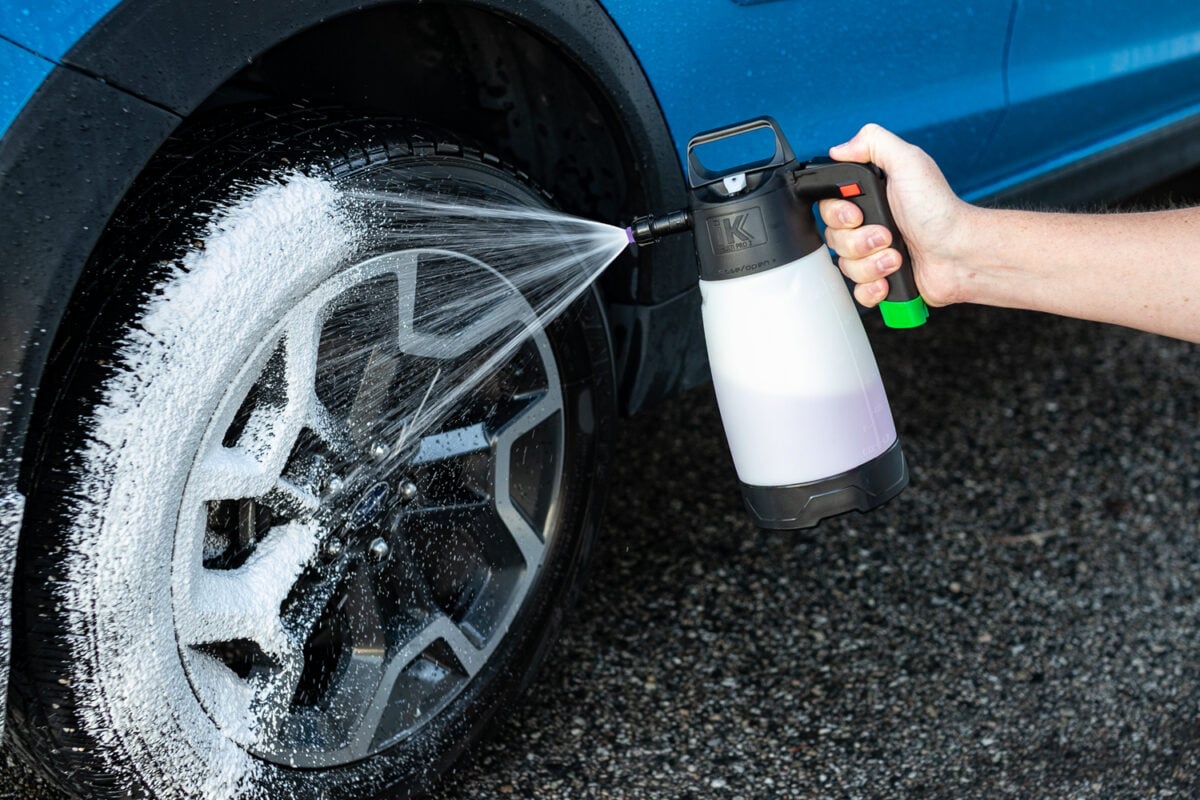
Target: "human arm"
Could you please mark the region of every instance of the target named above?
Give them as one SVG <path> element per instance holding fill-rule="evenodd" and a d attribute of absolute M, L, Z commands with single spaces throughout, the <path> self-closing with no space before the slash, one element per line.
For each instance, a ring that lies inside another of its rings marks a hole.
<path fill-rule="evenodd" d="M 917 285 L 929 306 L 939 306 L 962 302 L 1034 310 L 1123 325 L 1200 343 L 1200 208 L 1131 214 L 1070 214 L 986 209 L 968 205 L 954 194 L 930 156 L 876 125 L 867 125 L 847 144 L 830 149 L 835 160 L 877 163 L 889 176 L 888 197 L 897 225 L 909 246 Z M 886 276 L 899 267 L 899 253 L 890 247 L 891 235 L 883 226 L 862 226 L 861 212 L 848 201 L 826 200 L 820 204 L 830 246 L 839 253 L 841 270 L 856 283 L 855 296 L 863 304 L 871 307 L 887 296 Z"/>

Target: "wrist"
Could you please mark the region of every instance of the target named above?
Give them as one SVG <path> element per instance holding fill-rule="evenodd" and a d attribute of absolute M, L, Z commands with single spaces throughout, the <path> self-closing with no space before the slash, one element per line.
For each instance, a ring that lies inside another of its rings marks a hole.
<path fill-rule="evenodd" d="M 942 214 L 941 234 L 929 251 L 914 253 L 918 271 L 918 284 L 927 303 L 932 306 L 944 306 L 959 303 L 974 303 L 980 301 L 976 295 L 980 288 L 978 278 L 985 265 L 980 260 L 980 237 L 987 235 L 989 211 L 969 204 L 955 198 L 955 203 Z"/>
<path fill-rule="evenodd" d="M 947 268 L 951 273 L 955 296 L 952 302 L 973 303 L 980 301 L 976 293 L 980 287 L 977 278 L 986 265 L 980 261 L 980 254 L 984 249 L 979 246 L 982 237 L 989 235 L 989 210 L 960 201 L 954 232 L 949 250 L 951 255 Z"/>

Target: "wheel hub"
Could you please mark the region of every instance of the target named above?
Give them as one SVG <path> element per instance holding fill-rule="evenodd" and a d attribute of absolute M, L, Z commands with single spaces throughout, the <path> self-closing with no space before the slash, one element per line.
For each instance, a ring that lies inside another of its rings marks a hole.
<path fill-rule="evenodd" d="M 380 480 L 369 487 L 350 510 L 346 524 L 348 528 L 355 530 L 375 521 L 383 512 L 390 493 L 390 487 L 386 481 Z"/>

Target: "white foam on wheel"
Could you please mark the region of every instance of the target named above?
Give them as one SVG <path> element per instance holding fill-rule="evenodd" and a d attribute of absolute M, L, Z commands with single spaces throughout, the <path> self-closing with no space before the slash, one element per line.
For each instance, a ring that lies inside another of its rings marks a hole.
<path fill-rule="evenodd" d="M 60 595 L 68 610 L 76 667 L 72 678 L 86 732 L 102 744 L 109 769 L 132 780 L 131 771 L 158 796 L 176 798 L 238 798 L 264 795 L 256 760 L 214 725 L 195 698 L 177 652 L 171 597 L 172 551 L 182 489 L 209 415 L 227 386 L 228 370 L 239 366 L 262 334 L 309 290 L 346 263 L 356 249 L 354 229 L 339 204 L 339 192 L 330 182 L 294 173 L 273 184 L 248 189 L 241 199 L 215 213 L 198 243 L 181 260 L 123 342 L 116 360 L 120 371 L 108 381 L 95 412 L 77 484 L 77 514 Z M 293 541 L 291 547 L 311 550 L 316 541 Z M 293 575 L 265 579 L 275 583 L 291 582 Z M 315 540 L 315 526 L 305 534 Z"/>

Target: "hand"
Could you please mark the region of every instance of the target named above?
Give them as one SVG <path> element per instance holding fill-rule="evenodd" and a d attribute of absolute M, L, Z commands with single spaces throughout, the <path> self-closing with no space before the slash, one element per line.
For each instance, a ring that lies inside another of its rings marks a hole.
<path fill-rule="evenodd" d="M 887 194 L 893 215 L 911 253 L 916 284 L 928 306 L 942 306 L 962 300 L 956 269 L 963 246 L 971 242 L 965 228 L 974 209 L 955 196 L 936 164 L 924 151 L 875 124 L 867 124 L 847 143 L 831 148 L 830 157 L 837 161 L 872 162 L 884 170 L 888 179 Z M 872 307 L 886 298 L 888 287 L 885 277 L 901 267 L 899 252 L 891 247 L 892 233 L 882 225 L 863 225 L 863 214 L 852 202 L 837 199 L 820 201 L 819 210 L 827 226 L 826 243 L 839 254 L 841 271 L 856 284 L 854 295 L 862 305 Z"/>

